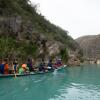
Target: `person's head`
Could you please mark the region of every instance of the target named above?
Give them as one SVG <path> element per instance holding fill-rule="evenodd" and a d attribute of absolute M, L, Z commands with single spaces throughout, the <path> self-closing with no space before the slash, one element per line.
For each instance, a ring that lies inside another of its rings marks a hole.
<path fill-rule="evenodd" d="M 26 61 L 30 62 L 32 60 L 28 58 L 28 60 Z"/>
<path fill-rule="evenodd" d="M 27 66 L 27 64 L 22 64 L 22 68 L 26 68 Z"/>
<path fill-rule="evenodd" d="M 13 62 L 14 65 L 17 65 L 18 63 L 17 59 L 16 61 L 15 59 Z"/>
<path fill-rule="evenodd" d="M 27 61 L 28 62 L 32 63 L 32 59 L 28 58 Z"/>
<path fill-rule="evenodd" d="M 5 58 L 4 61 L 5 64 L 8 63 L 8 58 Z"/>
<path fill-rule="evenodd" d="M 44 59 L 42 57 L 42 62 L 44 62 Z"/>
<path fill-rule="evenodd" d="M 2 59 L 0 59 L 0 64 L 2 64 Z"/>
<path fill-rule="evenodd" d="M 50 59 L 50 62 L 52 62 L 52 59 Z"/>

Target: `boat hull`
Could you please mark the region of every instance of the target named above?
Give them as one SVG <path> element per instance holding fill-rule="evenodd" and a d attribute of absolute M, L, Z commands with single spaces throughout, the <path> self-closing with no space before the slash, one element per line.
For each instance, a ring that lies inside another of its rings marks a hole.
<path fill-rule="evenodd" d="M 13 74 L 1 75 L 0 74 L 0 78 L 2 78 L 13 77 L 17 76 L 16 77 L 29 76 L 41 74 L 46 74 L 47 73 L 54 72 L 54 70 L 47 72 L 35 72 L 31 73 L 19 74 L 15 74 L 17 75 Z"/>
<path fill-rule="evenodd" d="M 5 78 L 12 77 L 16 77 L 29 76 L 41 74 L 52 73 L 50 72 L 58 71 L 66 67 L 64 66 L 62 66 L 58 68 L 50 71 L 44 72 L 34 72 L 22 74 L 15 74 L 17 75 L 13 74 L 9 74 L 5 75 L 7 74 L 2 75 L 1 73 L 0 78 Z"/>

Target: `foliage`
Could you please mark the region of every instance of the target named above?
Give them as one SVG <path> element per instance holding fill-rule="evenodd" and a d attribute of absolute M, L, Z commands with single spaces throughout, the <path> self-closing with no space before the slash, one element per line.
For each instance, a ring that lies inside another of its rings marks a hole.
<path fill-rule="evenodd" d="M 25 42 L 23 43 L 24 42 L 20 43 L 17 43 L 16 40 L 12 39 L 14 38 L 8 37 L 4 37 L 0 38 L 0 58 L 6 58 L 4 57 L 12 58 L 16 58 L 20 57 L 25 59 L 29 56 L 28 55 L 36 57 L 34 56 L 36 56 L 37 46 L 34 44 L 29 44 Z"/>
<path fill-rule="evenodd" d="M 62 49 L 64 50 L 61 50 L 60 55 L 61 55 L 61 59 L 65 62 L 69 61 L 68 60 L 68 51 L 66 49 Z"/>
<path fill-rule="evenodd" d="M 33 41 L 33 44 L 27 43 L 27 39 L 25 38 L 24 37 L 26 31 L 22 31 L 25 30 L 23 29 L 27 27 L 29 21 L 31 23 L 32 31 L 31 33 L 27 34 L 28 35 L 32 38 L 30 41 L 32 41 L 33 40 L 33 35 L 34 31 L 38 33 L 44 34 L 47 39 L 49 40 L 53 40 L 58 41 L 63 44 L 64 44 L 65 50 L 62 50 L 61 53 L 62 59 L 68 60 L 68 54 L 66 48 L 70 48 L 74 50 L 78 48 L 78 46 L 72 38 L 68 35 L 68 31 L 66 31 L 59 27 L 51 23 L 47 20 L 46 21 L 45 17 L 40 14 L 38 14 L 36 8 L 37 10 L 36 5 L 32 5 L 30 2 L 30 0 L 0 0 L 0 16 L 7 17 L 20 16 L 22 19 L 21 31 L 20 31 L 15 34 L 14 35 L 12 30 L 11 32 L 11 36 L 9 30 L 6 28 L 2 29 L 5 31 L 3 32 L 2 32 L 1 36 L 3 35 L 3 36 L 4 37 L 0 37 L 0 57 L 16 57 L 27 58 L 28 54 L 29 55 L 36 57 L 37 53 L 37 46 Z M 20 41 L 16 42 L 17 41 L 17 37 L 16 34 L 19 33 L 20 33 L 23 38 L 21 39 L 25 42 Z M 4 34 L 2 33 L 6 33 L 5 37 Z M 9 29 L 11 28 L 10 26 Z M 0 31 L 1 33 L 1 29 Z M 24 36 L 23 34 L 24 32 Z"/>

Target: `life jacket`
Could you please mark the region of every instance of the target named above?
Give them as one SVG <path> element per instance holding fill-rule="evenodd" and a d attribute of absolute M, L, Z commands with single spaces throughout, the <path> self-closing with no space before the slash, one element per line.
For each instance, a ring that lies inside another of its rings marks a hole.
<path fill-rule="evenodd" d="M 27 65 L 28 68 L 32 68 L 32 63 L 30 62 L 28 62 Z"/>
<path fill-rule="evenodd" d="M 48 64 L 48 67 L 52 67 L 52 63 L 50 61 Z"/>
<path fill-rule="evenodd" d="M 57 60 L 57 67 L 63 66 L 62 65 L 62 64 L 61 60 Z"/>
<path fill-rule="evenodd" d="M 19 74 L 23 74 L 25 70 L 21 67 L 22 68 L 19 68 L 18 72 Z"/>
<path fill-rule="evenodd" d="M 4 74 L 9 74 L 9 66 L 10 65 L 6 64 L 4 66 Z"/>
<path fill-rule="evenodd" d="M 3 74 L 4 74 L 4 64 L 0 64 L 0 73 Z"/>

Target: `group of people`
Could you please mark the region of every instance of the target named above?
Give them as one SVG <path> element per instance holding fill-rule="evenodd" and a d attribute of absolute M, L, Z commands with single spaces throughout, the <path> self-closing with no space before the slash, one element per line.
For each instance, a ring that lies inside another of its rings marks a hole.
<path fill-rule="evenodd" d="M 45 72 L 46 71 L 53 70 L 58 67 L 62 66 L 62 64 L 61 59 L 56 59 L 58 60 L 54 63 L 52 63 L 52 60 L 48 60 L 48 61 L 46 64 L 44 60 L 41 60 L 38 64 L 34 64 L 31 59 L 28 59 L 26 63 L 20 64 L 19 64 L 17 60 L 11 61 L 13 62 L 8 63 L 8 59 L 3 59 L 5 60 L 0 59 L 0 74 L 16 74 L 16 73 L 20 74 L 34 72 L 39 72 L 37 71 L 41 72 L 41 71 Z"/>
<path fill-rule="evenodd" d="M 17 71 L 17 67 L 18 65 L 17 61 L 14 61 L 10 63 L 8 63 L 8 59 L 3 59 L 5 60 L 1 59 L 0 60 L 0 74 L 10 74 L 18 72 Z"/>

